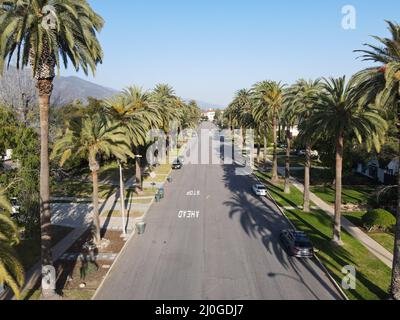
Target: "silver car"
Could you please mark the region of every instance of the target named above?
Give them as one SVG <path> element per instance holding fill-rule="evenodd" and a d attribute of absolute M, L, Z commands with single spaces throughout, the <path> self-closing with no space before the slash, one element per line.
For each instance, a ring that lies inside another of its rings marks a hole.
<path fill-rule="evenodd" d="M 267 194 L 267 190 L 266 186 L 265 186 L 261 184 L 256 184 L 258 185 L 254 185 L 253 188 L 252 187 L 254 193 L 258 196 L 266 196 Z"/>

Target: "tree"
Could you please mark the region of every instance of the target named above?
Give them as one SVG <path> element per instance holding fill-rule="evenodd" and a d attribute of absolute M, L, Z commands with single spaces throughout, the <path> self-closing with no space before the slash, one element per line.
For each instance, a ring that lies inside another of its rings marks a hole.
<path fill-rule="evenodd" d="M 343 78 L 325 80 L 323 85 L 324 91 L 320 96 L 320 102 L 315 106 L 311 117 L 300 125 L 301 134 L 304 139 L 316 139 L 320 136 L 335 137 L 336 163 L 336 169 L 335 190 L 336 194 L 335 203 L 335 211 L 333 235 L 333 242 L 340 245 L 342 243 L 341 238 L 341 216 L 342 194 L 342 183 L 343 151 L 347 140 L 350 144 L 354 141 L 361 143 L 365 142 L 366 146 L 371 150 L 373 146 L 379 152 L 387 127 L 387 123 L 380 115 L 380 110 L 376 107 L 372 105 L 360 105 L 356 98 L 356 92 L 354 89 L 354 79 L 351 79 L 346 85 L 346 80 L 344 76 Z"/>
<path fill-rule="evenodd" d="M 151 94 L 139 87 L 131 86 L 124 90 L 122 94 L 122 103 L 121 107 L 125 110 L 126 114 L 124 117 L 128 117 L 132 118 L 127 123 L 127 129 L 132 140 L 132 143 L 135 155 L 139 155 L 135 159 L 136 192 L 142 192 L 142 175 L 141 156 L 145 156 L 140 154 L 141 147 L 146 144 L 146 138 L 148 129 L 157 127 L 162 124 L 162 117 L 161 110 L 158 109 L 157 106 L 152 99 Z M 140 128 L 140 132 L 136 131 Z"/>
<path fill-rule="evenodd" d="M 284 87 L 286 86 L 278 82 L 272 81 L 268 81 L 259 84 L 255 86 L 255 92 L 259 92 L 256 96 L 259 103 L 255 105 L 254 114 L 256 119 L 268 118 L 272 120 L 273 140 L 273 160 L 272 177 L 272 181 L 276 183 L 278 179 L 278 156 L 277 152 L 278 142 L 278 130 L 280 115 L 283 105 Z"/>
<path fill-rule="evenodd" d="M 291 194 L 290 183 L 290 163 L 291 151 L 292 139 L 293 139 L 292 135 L 291 130 L 294 126 L 297 120 L 297 114 L 295 108 L 293 108 L 293 101 L 296 97 L 296 90 L 292 91 L 290 87 L 285 93 L 284 102 L 284 107 L 282 113 L 282 124 L 284 128 L 286 137 L 286 146 L 285 169 L 285 177 L 284 194 Z"/>
<path fill-rule="evenodd" d="M 12 220 L 9 215 L 11 211 L 11 206 L 5 195 L 5 190 L 0 187 L 0 284 L 7 284 L 12 290 L 17 298 L 19 299 L 21 294 L 20 289 L 24 282 L 24 273 L 23 268 L 16 256 L 13 246 L 19 242 L 18 235 L 18 230 L 16 225 Z"/>
<path fill-rule="evenodd" d="M 366 44 L 367 49 L 355 51 L 361 52 L 363 60 L 378 63 L 378 66 L 368 68 L 360 72 L 355 76 L 357 84 L 357 89 L 360 96 L 360 101 L 365 104 L 374 103 L 393 112 L 397 113 L 397 119 L 396 123 L 398 144 L 400 140 L 400 53 L 399 49 L 400 43 L 400 24 L 387 21 L 388 26 L 391 38 L 373 37 L 380 45 L 376 45 Z M 393 271 L 390 294 L 395 300 L 400 300 L 400 173 L 399 171 L 397 186 L 398 190 L 397 195 L 397 221 L 395 235 L 394 257 L 393 264 Z M 400 158 L 399 152 L 398 157 Z"/>
<path fill-rule="evenodd" d="M 298 81 L 287 91 L 286 98 L 288 106 L 288 111 L 289 115 L 296 115 L 300 126 L 302 122 L 307 122 L 311 116 L 313 111 L 313 108 L 318 102 L 322 88 L 320 79 L 313 81 L 307 81 L 302 79 Z M 304 212 L 310 212 L 310 186 L 311 164 L 312 141 L 309 136 L 304 142 L 306 152 L 304 181 L 303 208 Z"/>
<path fill-rule="evenodd" d="M 114 157 L 124 162 L 126 161 L 128 156 L 135 157 L 130 150 L 130 141 L 124 130 L 120 128 L 119 123 L 113 123 L 108 117 L 99 114 L 96 114 L 74 119 L 70 122 L 65 132 L 60 133 L 60 137 L 55 143 L 52 158 L 58 158 L 62 167 L 68 159 L 75 157 L 80 157 L 88 159 L 90 169 L 92 173 L 93 187 L 93 209 L 94 240 L 97 244 L 101 241 L 99 211 L 98 196 L 98 174 L 100 167 L 99 156 L 101 155 L 107 158 Z"/>
<path fill-rule="evenodd" d="M 103 53 L 95 33 L 102 29 L 104 23 L 102 18 L 94 12 L 86 0 L 79 1 L 73 0 L 8 0 L 0 3 L 0 73 L 3 72 L 5 60 L 9 65 L 15 55 L 17 69 L 31 65 L 38 90 L 41 128 L 41 163 L 40 186 L 41 208 L 42 254 L 42 266 L 53 265 L 51 253 L 51 236 L 50 229 L 51 221 L 49 181 L 49 160 L 48 147 L 50 98 L 53 90 L 53 80 L 55 76 L 55 69 L 59 70 L 62 63 L 66 68 L 70 60 L 76 70 L 82 69 L 87 75 L 89 68 L 94 74 L 97 64 L 102 62 Z M 47 24 L 49 16 L 53 16 L 54 24 Z M 43 296 L 52 295 L 55 293 L 42 291 Z"/>
<path fill-rule="evenodd" d="M 161 128 L 167 136 L 167 145 L 166 152 L 167 162 L 169 162 L 170 140 L 169 134 L 172 126 L 178 117 L 179 109 L 175 108 L 176 104 L 176 98 L 175 92 L 172 87 L 166 84 L 158 84 L 154 89 L 151 95 L 151 99 L 154 104 L 158 110 L 161 117 Z"/>
<path fill-rule="evenodd" d="M 266 164 L 268 160 L 267 156 L 268 138 L 268 131 L 271 127 L 270 122 L 270 118 L 268 94 L 270 87 L 269 81 L 263 81 L 254 85 L 252 89 L 253 96 L 254 102 L 253 116 L 259 127 L 259 131 L 262 131 L 263 135 L 264 145 L 264 161 Z"/>

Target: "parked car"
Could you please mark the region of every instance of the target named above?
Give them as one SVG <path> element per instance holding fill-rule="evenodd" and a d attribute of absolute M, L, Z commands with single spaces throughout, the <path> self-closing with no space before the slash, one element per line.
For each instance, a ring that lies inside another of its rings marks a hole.
<path fill-rule="evenodd" d="M 267 189 L 264 185 L 260 184 L 257 184 L 252 187 L 254 193 L 258 196 L 266 196 L 267 194 Z"/>
<path fill-rule="evenodd" d="M 314 150 L 312 150 L 311 153 L 311 157 L 314 158 L 318 158 L 319 156 L 319 155 L 318 151 Z M 305 156 L 306 154 L 306 150 L 299 150 L 297 153 L 298 156 Z"/>
<path fill-rule="evenodd" d="M 311 241 L 305 233 L 293 230 L 285 230 L 281 233 L 280 237 L 283 244 L 286 248 L 291 256 L 301 258 L 310 258 L 314 257 L 314 249 L 313 245 Z"/>
<path fill-rule="evenodd" d="M 182 160 L 176 159 L 172 164 L 172 168 L 173 170 L 177 170 L 182 169 L 183 165 L 181 161 Z"/>

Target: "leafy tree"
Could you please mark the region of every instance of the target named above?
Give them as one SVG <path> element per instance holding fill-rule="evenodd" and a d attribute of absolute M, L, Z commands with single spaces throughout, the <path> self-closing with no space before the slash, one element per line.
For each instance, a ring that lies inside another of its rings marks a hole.
<path fill-rule="evenodd" d="M 11 206 L 5 196 L 5 190 L 0 187 L 0 284 L 7 284 L 13 291 L 16 297 L 19 299 L 21 294 L 20 289 L 24 282 L 24 273 L 23 268 L 16 256 L 13 246 L 18 243 L 18 229 L 16 225 L 11 219 L 9 214 L 11 211 Z"/>

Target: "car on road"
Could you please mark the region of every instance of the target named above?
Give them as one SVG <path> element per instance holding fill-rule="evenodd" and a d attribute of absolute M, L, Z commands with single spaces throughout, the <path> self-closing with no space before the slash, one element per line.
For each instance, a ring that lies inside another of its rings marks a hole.
<path fill-rule="evenodd" d="M 313 245 L 311 241 L 306 234 L 306 233 L 298 231 L 292 230 L 285 230 L 281 232 L 280 238 L 283 244 L 286 248 L 291 256 L 301 258 L 310 258 L 314 257 L 314 249 Z"/>
<path fill-rule="evenodd" d="M 311 157 L 314 158 L 318 158 L 319 156 L 319 155 L 318 151 L 314 150 L 312 150 L 311 153 Z M 297 153 L 298 156 L 305 156 L 306 154 L 306 150 L 299 150 Z"/>
<path fill-rule="evenodd" d="M 173 170 L 177 170 L 182 169 L 183 165 L 182 161 L 180 159 L 176 159 L 172 164 L 172 168 Z"/>
<path fill-rule="evenodd" d="M 261 184 L 257 184 L 252 187 L 254 193 L 258 196 L 266 196 L 267 194 L 267 190 L 266 186 L 265 186 Z"/>

